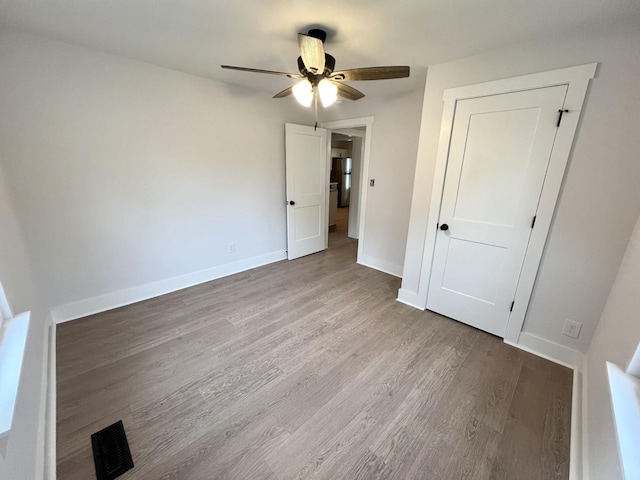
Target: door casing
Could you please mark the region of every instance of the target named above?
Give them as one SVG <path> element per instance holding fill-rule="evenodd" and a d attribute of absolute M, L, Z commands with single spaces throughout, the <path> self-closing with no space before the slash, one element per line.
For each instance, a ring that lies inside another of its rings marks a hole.
<path fill-rule="evenodd" d="M 330 131 L 338 131 L 351 128 L 360 127 L 365 127 L 365 132 L 361 165 L 360 164 L 359 193 L 360 200 L 359 207 L 358 232 L 357 263 L 367 266 L 370 266 L 363 259 L 363 248 L 365 240 L 365 229 L 369 171 L 372 131 L 374 116 L 355 118 L 321 123 L 320 126 Z M 326 162 L 330 165 L 331 159 L 329 154 Z M 329 139 L 328 151 L 330 152 L 330 139 L 331 135 L 328 135 Z M 327 199 L 327 212 L 328 210 L 328 197 Z"/>
<path fill-rule="evenodd" d="M 553 147 L 537 213 L 536 224 L 531 236 L 523 264 L 520 278 L 516 291 L 513 310 L 510 315 L 504 338 L 507 343 L 518 343 L 553 216 L 590 80 L 596 75 L 597 63 L 577 66 L 450 89 L 445 90 L 443 96 L 444 105 L 425 241 L 417 298 L 404 298 L 402 288 L 399 294 L 398 300 L 426 310 L 428 292 L 437 232 L 437 224 L 439 216 L 456 104 L 458 100 L 567 84 L 567 93 L 564 106 L 569 112 L 563 116 Z"/>

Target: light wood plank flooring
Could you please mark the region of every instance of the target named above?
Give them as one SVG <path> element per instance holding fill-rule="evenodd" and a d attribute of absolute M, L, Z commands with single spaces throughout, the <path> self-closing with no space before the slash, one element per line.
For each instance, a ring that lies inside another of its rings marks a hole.
<path fill-rule="evenodd" d="M 421 312 L 395 301 L 399 279 L 354 263 L 356 243 L 337 228 L 331 235 L 330 250 L 294 261 L 283 261 L 123 308 L 57 326 L 57 447 L 59 479 L 95 479 L 90 443 L 90 434 L 122 418 L 136 467 L 122 479 L 258 479 L 281 480 L 297 478 L 340 479 L 568 479 L 571 384 L 570 370 L 503 344 L 500 339 L 429 312 Z"/>

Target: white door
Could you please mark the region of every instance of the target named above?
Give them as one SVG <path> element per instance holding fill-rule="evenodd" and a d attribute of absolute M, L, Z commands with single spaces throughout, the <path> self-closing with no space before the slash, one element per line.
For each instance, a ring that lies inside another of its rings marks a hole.
<path fill-rule="evenodd" d="M 461 100 L 456 105 L 448 159 L 426 308 L 493 334 L 503 337 L 511 310 L 556 134 L 559 111 L 563 107 L 567 85 Z"/>
<path fill-rule="evenodd" d="M 328 223 L 327 204 L 329 184 L 327 145 L 327 129 L 291 124 L 285 124 L 286 148 L 286 173 L 287 229 L 288 259 L 290 260 L 326 249 L 328 240 Z"/>

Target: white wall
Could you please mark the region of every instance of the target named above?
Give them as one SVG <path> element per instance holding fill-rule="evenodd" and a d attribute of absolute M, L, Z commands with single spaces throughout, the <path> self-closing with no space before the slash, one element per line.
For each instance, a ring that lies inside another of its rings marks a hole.
<path fill-rule="evenodd" d="M 417 293 L 442 111 L 443 89 L 592 62 L 601 62 L 587 98 L 577 137 L 524 327 L 524 331 L 547 340 L 584 352 L 590 342 L 640 208 L 640 163 L 637 158 L 640 147 L 639 123 L 640 95 L 636 80 L 640 77 L 640 34 L 636 30 L 599 35 L 594 32 L 576 33 L 569 36 L 504 48 L 456 61 L 430 67 L 425 90 L 416 172 L 402 288 Z M 559 334 L 566 317 L 584 323 L 580 338 L 576 340 Z"/>
<path fill-rule="evenodd" d="M 0 150 L 46 305 L 54 307 L 242 260 L 283 252 L 285 248 L 284 123 L 305 116 L 292 102 L 273 100 L 267 95 L 111 55 L 14 32 L 5 32 L 0 38 L 0 106 Z M 227 243 L 235 241 L 236 253 L 227 253 Z"/>
<path fill-rule="evenodd" d="M 23 362 L 19 387 L 11 430 L 2 448 L 5 452 L 0 455 L 0 478 L 16 480 L 39 480 L 43 478 L 44 458 L 44 421 L 46 385 L 44 381 L 46 354 L 46 346 L 49 318 L 42 307 L 32 275 L 30 262 L 26 250 L 21 228 L 8 190 L 4 173 L 0 164 L 0 279 L 14 314 L 30 310 L 32 313 Z"/>
<path fill-rule="evenodd" d="M 53 308 L 121 292 L 237 262 L 243 265 L 284 252 L 286 245 L 284 169 L 284 122 L 314 124 L 313 114 L 289 100 L 275 101 L 266 94 L 7 29 L 0 32 L 0 221 L 0 275 L 15 311 L 34 310 L 24 367 L 25 379 L 18 397 L 16 432 L 11 438 L 6 461 L 0 467 L 0 478 L 42 478 L 45 329 L 48 318 L 42 307 Z M 375 115 L 371 174 L 378 181 L 370 196 L 366 252 L 381 265 L 400 271 L 404 253 L 422 95 L 422 90 L 410 94 L 352 104 L 321 113 L 323 120 Z M 227 254 L 227 242 L 236 242 L 236 254 Z"/>
<path fill-rule="evenodd" d="M 613 480 L 622 479 L 615 434 L 611 401 L 609 393 L 605 362 L 610 361 L 626 369 L 640 340 L 640 218 L 639 218 L 629 244 L 587 354 L 583 401 L 586 414 L 587 454 L 589 478 L 593 480 L 602 479 Z"/>
<path fill-rule="evenodd" d="M 344 101 L 333 109 L 323 112 L 322 121 L 374 116 L 369 172 L 369 179 L 375 179 L 375 187 L 368 186 L 364 235 L 363 254 L 367 263 L 390 273 L 401 276 L 408 230 L 413 179 L 414 177 L 423 91 L 418 90 L 396 95 L 366 97 L 356 102 Z M 366 81 L 354 85 L 366 92 L 367 86 Z M 411 75 L 420 75 L 424 80 L 424 73 L 416 72 Z"/>
<path fill-rule="evenodd" d="M 198 276 L 199 272 L 226 271 L 229 264 L 248 266 L 284 255 L 286 244 L 283 123 L 314 124 L 313 109 L 303 109 L 291 99 L 277 101 L 262 93 L 11 30 L 0 33 L 0 107 L 0 151 L 45 304 L 56 312 L 81 311 L 88 305 L 103 305 L 173 285 L 171 279 Z M 373 265 L 401 275 L 417 146 L 422 90 L 392 96 L 376 95 L 321 111 L 319 121 L 374 115 L 370 175 L 377 185 L 369 190 L 364 252 Z M 227 254 L 228 242 L 236 243 L 236 253 Z"/>

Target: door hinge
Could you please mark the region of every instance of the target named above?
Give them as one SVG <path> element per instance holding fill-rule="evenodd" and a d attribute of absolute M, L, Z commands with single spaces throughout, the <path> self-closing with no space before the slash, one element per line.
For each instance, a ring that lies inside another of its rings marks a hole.
<path fill-rule="evenodd" d="M 557 123 L 557 127 L 559 127 L 561 123 L 562 118 L 564 113 L 568 113 L 570 111 L 566 109 L 561 109 L 557 111 L 559 112 L 559 114 Z"/>
<path fill-rule="evenodd" d="M 535 228 L 534 227 L 536 220 L 537 216 L 538 215 L 534 216 L 532 221 L 531 228 Z"/>
<path fill-rule="evenodd" d="M 510 308 L 510 312 L 514 311 L 513 310 L 514 304 L 515 303 L 513 300 Z"/>

